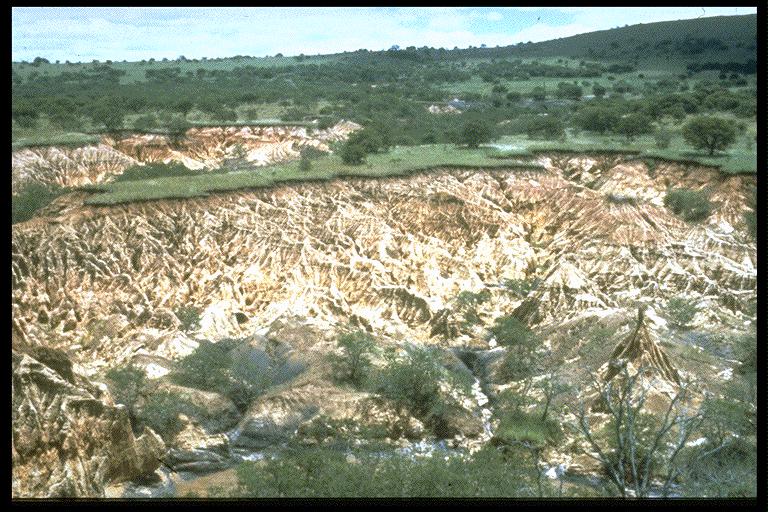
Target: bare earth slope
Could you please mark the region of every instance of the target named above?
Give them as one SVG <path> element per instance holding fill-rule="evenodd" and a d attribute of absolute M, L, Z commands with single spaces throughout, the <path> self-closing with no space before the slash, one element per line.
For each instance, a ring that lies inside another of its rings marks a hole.
<path fill-rule="evenodd" d="M 541 285 L 525 299 L 529 324 L 547 326 L 587 312 L 629 308 L 643 301 L 661 305 L 675 295 L 685 295 L 704 306 L 694 321 L 700 325 L 741 325 L 756 292 L 755 244 L 747 238 L 742 218 L 752 177 L 723 175 L 700 169 L 663 164 L 650 173 L 643 163 L 628 163 L 612 157 L 542 159 L 548 171 L 437 171 L 408 178 L 334 181 L 218 195 L 198 200 L 168 201 L 100 208 L 82 207 L 78 195 L 60 198 L 64 206 L 55 217 L 41 217 L 12 227 L 13 336 L 32 344 L 53 344 L 68 348 L 77 362 L 91 368 L 118 363 L 143 345 L 141 333 L 176 334 L 179 326 L 173 311 L 182 306 L 196 306 L 204 311 L 200 333 L 210 339 L 249 334 L 282 316 L 299 315 L 324 328 L 352 322 L 394 339 L 446 344 L 485 343 L 470 332 L 458 337 L 451 303 L 458 292 L 488 290 L 492 299 L 479 310 L 484 324 L 523 305 L 523 299 L 499 286 L 507 279 L 541 279 Z M 698 188 L 710 185 L 716 211 L 704 224 L 685 224 L 661 204 L 668 185 Z M 637 204 L 617 204 L 605 199 L 608 193 L 634 196 Z"/>

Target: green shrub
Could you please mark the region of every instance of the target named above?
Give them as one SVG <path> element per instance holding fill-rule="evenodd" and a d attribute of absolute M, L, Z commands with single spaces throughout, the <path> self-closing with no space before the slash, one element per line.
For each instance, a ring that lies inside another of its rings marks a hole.
<path fill-rule="evenodd" d="M 172 380 L 178 384 L 203 390 L 224 393 L 229 390 L 230 380 L 229 371 L 232 361 L 227 349 L 219 343 L 212 343 L 208 341 L 202 341 L 194 351 L 179 361 L 177 370 L 171 374 Z"/>
<path fill-rule="evenodd" d="M 186 332 L 198 326 L 200 321 L 200 309 L 192 306 L 182 306 L 173 311 L 181 323 L 182 330 Z"/>
<path fill-rule="evenodd" d="M 475 306 L 487 302 L 490 298 L 490 292 L 487 290 L 483 290 L 475 293 L 467 291 L 463 291 L 458 294 L 455 299 L 456 303 L 461 307 L 468 306 Z"/>
<path fill-rule="evenodd" d="M 446 457 L 437 456 L 414 458 L 408 455 L 393 453 L 385 458 L 360 452 L 352 453 L 356 460 L 351 462 L 344 452 L 327 448 L 308 448 L 291 450 L 283 457 L 258 463 L 245 462 L 236 468 L 240 488 L 238 496 L 257 497 L 530 497 L 540 495 L 556 495 L 557 491 L 550 482 L 542 481 L 541 494 L 536 484 L 536 475 L 530 465 L 521 465 L 519 459 L 506 458 L 498 449 L 488 447 L 465 457 L 452 456 Z"/>
<path fill-rule="evenodd" d="M 614 128 L 619 120 L 619 115 L 617 111 L 609 107 L 601 105 L 590 105 L 580 109 L 574 117 L 574 124 L 578 127 L 584 130 L 596 132 L 601 134 Z"/>
<path fill-rule="evenodd" d="M 744 214 L 744 222 L 747 226 L 747 231 L 752 238 L 757 238 L 757 217 L 756 212 L 752 211 Z"/>
<path fill-rule="evenodd" d="M 679 188 L 668 191 L 664 199 L 664 204 L 673 211 L 676 215 L 680 215 L 683 219 L 689 222 L 701 221 L 709 216 L 712 210 L 712 206 L 709 200 L 709 194 L 704 191 L 696 191 L 688 189 Z"/>
<path fill-rule="evenodd" d="M 441 363 L 437 353 L 434 349 L 414 346 L 408 346 L 403 357 L 393 353 L 387 354 L 388 365 L 378 373 L 377 378 L 373 383 L 375 391 L 392 400 L 400 406 L 405 407 L 413 414 L 419 418 L 438 435 L 442 432 L 448 405 L 440 392 L 440 381 L 445 381 L 449 386 L 468 394 L 472 378 L 464 374 L 449 372 Z"/>
<path fill-rule="evenodd" d="M 388 438 L 398 438 L 403 434 L 400 432 L 390 432 L 386 425 L 362 425 L 357 421 L 351 418 L 339 419 L 335 419 L 324 415 L 320 415 L 313 418 L 310 422 L 306 423 L 299 427 L 298 436 L 311 438 L 318 442 L 322 442 L 326 441 L 330 438 L 334 444 L 342 443 L 348 445 L 356 439 L 364 439 L 368 441 Z"/>
<path fill-rule="evenodd" d="M 217 343 L 213 343 L 203 340 L 194 351 L 178 363 L 178 369 L 170 375 L 171 380 L 180 385 L 218 393 L 231 399 L 238 409 L 243 411 L 270 386 L 287 381 L 303 370 L 303 366 L 287 362 L 283 357 L 270 358 L 264 352 L 261 359 L 248 352 L 233 357 L 230 351 L 235 340 L 223 340 Z"/>
<path fill-rule="evenodd" d="M 563 123 L 557 117 L 549 116 L 533 116 L 526 121 L 525 126 L 525 132 L 530 139 L 559 139 L 563 137 L 565 133 L 565 129 Z"/>
<path fill-rule="evenodd" d="M 324 117 L 318 119 L 317 128 L 319 130 L 324 130 L 329 128 L 335 125 L 338 121 L 338 119 L 334 117 Z"/>
<path fill-rule="evenodd" d="M 756 230 L 757 226 L 756 221 L 756 189 L 753 188 L 749 197 L 748 206 L 752 209 L 744 214 L 744 218 L 748 231 L 749 235 L 755 240 L 757 232 Z"/>
<path fill-rule="evenodd" d="M 628 114 L 619 118 L 614 127 L 614 131 L 618 134 L 625 136 L 628 142 L 630 142 L 639 135 L 650 133 L 653 131 L 652 120 L 651 118 L 641 113 L 636 113 L 634 114 Z"/>
<path fill-rule="evenodd" d="M 477 305 L 487 302 L 490 298 L 490 293 L 487 289 L 476 293 L 466 291 L 462 291 L 456 296 L 455 300 L 458 311 L 463 315 L 465 327 L 480 323 L 481 320 L 477 313 L 476 308 Z"/>
<path fill-rule="evenodd" d="M 725 119 L 713 117 L 698 117 L 691 120 L 684 125 L 682 129 L 682 133 L 683 137 L 687 143 L 696 149 L 706 150 L 710 156 L 714 155 L 715 151 L 723 151 L 735 141 L 737 133 L 733 123 Z"/>
<path fill-rule="evenodd" d="M 135 181 L 177 176 L 186 177 L 200 175 L 201 173 L 187 168 L 183 164 L 174 162 L 167 164 L 159 163 L 151 163 L 144 165 L 139 165 L 133 166 L 127 169 L 121 174 L 115 176 L 113 181 L 118 182 Z"/>
<path fill-rule="evenodd" d="M 602 98 L 605 94 L 606 92 L 606 88 L 601 85 L 597 83 L 593 85 L 592 89 L 593 95 L 597 98 Z"/>
<path fill-rule="evenodd" d="M 479 144 L 489 142 L 494 139 L 493 127 L 488 123 L 481 120 L 471 120 L 465 123 L 460 134 L 460 142 L 471 148 L 475 148 L 479 146 Z"/>
<path fill-rule="evenodd" d="M 503 283 L 504 288 L 509 291 L 520 297 L 526 297 L 531 291 L 537 287 L 540 282 L 540 278 L 535 278 L 531 280 L 523 279 L 506 279 Z"/>
<path fill-rule="evenodd" d="M 137 430 L 138 424 L 136 418 L 136 412 L 135 405 L 138 400 L 146 382 L 146 377 L 142 370 L 129 365 L 122 367 L 110 369 L 106 374 L 109 384 L 109 388 L 114 398 L 115 403 L 125 405 L 128 411 L 132 426 Z"/>
<path fill-rule="evenodd" d="M 364 148 L 360 145 L 347 142 L 347 143 L 343 145 L 340 151 L 340 156 L 343 162 L 348 165 L 361 165 L 365 160 L 366 152 Z"/>
<path fill-rule="evenodd" d="M 613 204 L 629 204 L 633 205 L 637 204 L 637 199 L 633 196 L 624 195 L 620 194 L 610 193 L 605 196 L 607 201 Z"/>
<path fill-rule="evenodd" d="M 38 183 L 31 183 L 20 190 L 18 194 L 12 197 L 12 224 L 26 221 L 32 218 L 37 211 L 51 203 L 53 200 L 67 192 L 67 190 L 56 185 L 45 185 Z"/>
<path fill-rule="evenodd" d="M 683 297 L 673 297 L 668 301 L 666 310 L 668 318 L 671 320 L 676 327 L 683 328 L 688 327 L 698 310 L 695 304 L 692 303 L 687 299 Z"/>
<path fill-rule="evenodd" d="M 388 365 L 380 375 L 377 383 L 377 390 L 383 395 L 407 407 L 417 415 L 423 417 L 428 417 L 436 413 L 443 404 L 439 392 L 439 381 L 444 376 L 444 371 L 431 349 L 413 346 L 407 347 L 405 357 L 399 357 L 394 354 L 388 354 Z"/>
<path fill-rule="evenodd" d="M 151 114 L 147 114 L 138 117 L 135 119 L 133 125 L 136 130 L 142 131 L 146 131 L 151 130 L 157 128 L 158 123 L 155 115 Z"/>
<path fill-rule="evenodd" d="M 375 346 L 375 342 L 372 336 L 363 331 L 357 331 L 343 334 L 338 338 L 337 345 L 343 352 L 343 356 L 332 355 L 332 360 L 334 367 L 336 378 L 343 383 L 350 383 L 357 387 L 362 386 L 368 377 L 368 373 L 371 365 L 370 354 Z"/>
<path fill-rule="evenodd" d="M 494 443 L 502 444 L 527 443 L 539 447 L 555 444 L 561 440 L 563 435 L 559 422 L 553 419 L 543 420 L 540 414 L 528 413 L 514 408 L 502 415 L 494 435 Z"/>
<path fill-rule="evenodd" d="M 349 136 L 348 143 L 351 144 L 360 146 L 366 153 L 376 153 L 385 145 L 381 135 L 374 129 L 367 127 L 365 128 L 354 132 Z"/>
<path fill-rule="evenodd" d="M 185 399 L 181 396 L 175 393 L 162 391 L 152 394 L 141 409 L 140 414 L 141 423 L 149 427 L 156 432 L 167 442 L 171 440 L 182 430 L 184 425 L 179 419 L 179 414 L 184 414 L 190 416 L 194 416 L 202 412 L 201 408 Z"/>
<path fill-rule="evenodd" d="M 518 319 L 512 316 L 504 316 L 496 319 L 494 325 L 489 329 L 491 334 L 500 346 L 523 346 L 530 347 L 535 344 L 535 338 L 532 331 Z"/>
<path fill-rule="evenodd" d="M 507 348 L 507 352 L 504 357 L 498 371 L 498 376 L 505 381 L 522 379 L 531 375 L 535 368 L 535 350 L 538 340 L 530 329 L 516 318 L 511 316 L 504 316 L 497 319 L 493 326 L 489 330 L 491 336 L 496 339 L 498 344 Z"/>

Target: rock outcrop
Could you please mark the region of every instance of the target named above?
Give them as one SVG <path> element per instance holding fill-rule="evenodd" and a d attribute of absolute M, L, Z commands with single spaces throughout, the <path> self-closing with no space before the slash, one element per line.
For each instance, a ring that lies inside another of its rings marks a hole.
<path fill-rule="evenodd" d="M 104 487 L 112 483 L 130 480 L 153 472 L 158 466 L 165 451 L 164 442 L 148 428 L 138 437 L 134 436 L 126 408 L 110 404 L 108 396 L 103 396 L 101 390 L 71 371 L 71 362 L 68 366 L 61 354 L 57 354 L 55 368 L 50 367 L 29 355 L 14 350 L 12 354 L 12 493 L 14 497 L 104 497 Z"/>

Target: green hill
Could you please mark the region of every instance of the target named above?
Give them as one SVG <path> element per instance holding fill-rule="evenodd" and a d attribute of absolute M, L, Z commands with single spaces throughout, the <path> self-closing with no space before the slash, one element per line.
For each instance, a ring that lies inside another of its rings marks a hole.
<path fill-rule="evenodd" d="M 520 57 L 564 57 L 627 60 L 649 60 L 663 58 L 743 62 L 755 58 L 757 19 L 756 15 L 723 16 L 642 24 L 578 35 L 539 43 L 524 45 L 513 51 Z"/>

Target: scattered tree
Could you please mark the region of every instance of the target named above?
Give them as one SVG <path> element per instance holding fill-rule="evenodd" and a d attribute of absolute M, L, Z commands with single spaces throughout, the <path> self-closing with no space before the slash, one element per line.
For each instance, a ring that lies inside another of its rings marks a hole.
<path fill-rule="evenodd" d="M 708 217 L 711 212 L 712 207 L 709 199 L 709 195 L 705 190 L 697 191 L 681 188 L 668 191 L 664 199 L 664 204 L 676 214 L 682 216 L 684 220 L 691 222 L 700 221 Z"/>
<path fill-rule="evenodd" d="M 478 120 L 473 120 L 466 123 L 462 129 L 460 138 L 461 142 L 471 148 L 477 148 L 482 143 L 490 142 L 493 138 L 493 131 L 491 126 L 486 122 Z"/>
<path fill-rule="evenodd" d="M 691 120 L 683 126 L 682 132 L 683 137 L 687 143 L 696 149 L 706 150 L 711 157 L 717 151 L 723 151 L 731 145 L 736 139 L 736 130 L 732 123 L 724 119 L 713 117 L 698 117 Z"/>
<path fill-rule="evenodd" d="M 650 133 L 653 131 L 652 120 L 651 118 L 641 113 L 636 113 L 632 114 L 628 114 L 619 118 L 614 128 L 615 132 L 626 137 L 628 143 L 638 136 L 644 134 Z"/>

